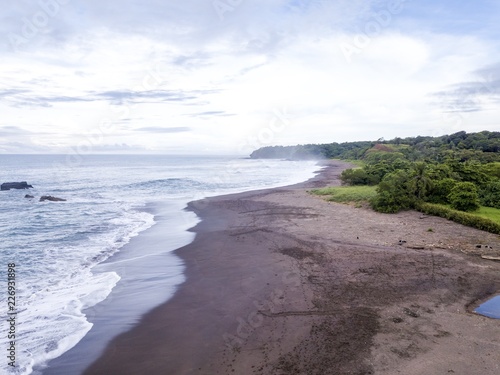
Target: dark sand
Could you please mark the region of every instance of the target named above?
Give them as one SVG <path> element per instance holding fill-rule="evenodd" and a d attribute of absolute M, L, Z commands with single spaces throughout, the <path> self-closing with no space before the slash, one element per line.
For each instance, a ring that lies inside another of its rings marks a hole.
<path fill-rule="evenodd" d="M 91 330 L 72 348 L 59 357 L 49 362 L 48 367 L 41 369 L 43 375 L 71 375 L 80 374 L 93 362 L 98 359 L 108 344 L 113 338 L 137 325 L 142 316 L 165 301 L 175 293 L 174 283 L 180 284 L 184 281 L 182 260 L 173 254 L 174 250 L 190 242 L 195 234 L 180 231 L 193 226 L 197 221 L 194 214 L 186 212 L 181 218 L 179 214 L 171 214 L 183 208 L 181 203 L 176 204 L 157 204 L 148 206 L 147 210 L 155 215 L 156 224 L 134 237 L 118 252 L 92 269 L 92 273 L 107 272 L 117 272 L 121 277 L 119 282 L 105 300 L 91 308 L 84 310 L 86 317 L 93 325 Z"/>
<path fill-rule="evenodd" d="M 500 263 L 483 259 L 479 255 L 500 255 L 500 240 L 498 236 L 411 211 L 395 215 L 378 214 L 367 209 L 329 203 L 307 193 L 307 188 L 338 184 L 337 176 L 346 165 L 340 162 L 334 162 L 314 180 L 290 187 L 217 197 L 191 203 L 189 207 L 203 219 L 195 228 L 196 237 L 193 243 L 178 250 L 177 254 L 185 261 L 187 279 L 171 300 L 145 315 L 139 325 L 113 340 L 99 359 L 86 370 L 85 375 L 194 374 L 301 374 L 334 375 L 403 374 L 407 375 L 464 374 L 500 374 L 500 321 L 470 313 L 476 303 L 500 290 Z"/>

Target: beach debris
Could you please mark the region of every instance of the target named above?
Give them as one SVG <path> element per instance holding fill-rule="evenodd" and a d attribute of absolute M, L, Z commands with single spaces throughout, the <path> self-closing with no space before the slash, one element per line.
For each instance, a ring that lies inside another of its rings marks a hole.
<path fill-rule="evenodd" d="M 403 245 L 404 244 L 408 242 L 406 240 L 402 240 L 400 239 L 398 243 L 399 245 Z"/>
<path fill-rule="evenodd" d="M 23 197 L 26 198 L 30 199 L 34 198 L 34 196 L 27 194 Z"/>
<path fill-rule="evenodd" d="M 425 246 L 423 245 L 408 245 L 407 247 L 408 249 L 419 250 L 424 250 L 425 248 Z"/>
<path fill-rule="evenodd" d="M 500 261 L 500 257 L 498 256 L 482 255 L 481 256 L 482 259 L 497 261 Z"/>
<path fill-rule="evenodd" d="M 492 249 L 492 247 L 488 245 L 483 245 L 479 244 L 475 246 L 477 247 L 475 248 L 479 248 L 479 249 L 483 248 L 488 249 Z"/>
<path fill-rule="evenodd" d="M 404 314 L 405 314 L 411 317 L 418 318 L 420 316 L 417 312 L 413 311 L 408 308 L 404 308 L 403 310 Z"/>
<path fill-rule="evenodd" d="M 28 182 L 25 181 L 21 181 L 23 182 L 10 182 L 2 183 L 0 186 L 0 190 L 20 189 L 24 189 L 33 188 L 33 186 L 26 183 Z"/>
<path fill-rule="evenodd" d="M 55 202 L 62 201 L 66 201 L 66 199 L 50 196 L 42 196 L 39 201 L 41 202 L 46 201 L 46 200 Z"/>

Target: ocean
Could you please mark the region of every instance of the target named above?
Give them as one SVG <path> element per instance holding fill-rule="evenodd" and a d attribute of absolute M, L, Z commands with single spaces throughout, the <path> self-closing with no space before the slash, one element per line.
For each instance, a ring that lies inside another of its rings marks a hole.
<path fill-rule="evenodd" d="M 99 321 L 100 306 L 113 304 L 109 297 L 111 292 L 127 279 L 130 284 L 136 279 L 133 269 L 120 267 L 120 262 L 133 257 L 137 259 L 161 255 L 164 263 L 161 278 L 166 285 L 159 291 L 155 289 L 157 274 L 143 276 L 147 270 L 141 270 L 140 295 L 145 295 L 141 311 L 124 311 L 123 325 L 116 324 L 116 331 L 123 330 L 139 318 L 125 315 L 139 314 L 165 301 L 174 294 L 177 286 L 184 281 L 182 261 L 170 252 L 191 242 L 194 236 L 188 229 L 196 225 L 198 219 L 193 213 L 183 210 L 188 202 L 205 197 L 287 185 L 304 181 L 312 177 L 319 168 L 314 161 L 255 160 L 224 156 L 108 155 L 87 155 L 78 157 L 67 155 L 0 155 L 0 182 L 27 181 L 34 189 L 0 191 L 0 264 L 4 291 L 0 291 L 0 316 L 2 323 L 0 347 L 4 353 L 0 372 L 8 374 L 41 374 L 49 361 L 60 356 L 71 349 L 93 330 L 93 321 Z M 159 211 L 171 223 L 160 253 L 150 254 L 147 249 L 136 249 L 136 254 L 126 254 L 127 243 L 158 222 Z M 63 202 L 38 201 L 43 194 L 67 199 Z M 8 298 L 7 274 L 16 281 L 10 291 L 15 300 Z M 149 285 L 155 297 L 147 298 Z M 36 198 L 24 198 L 27 193 Z M 14 360 L 7 359 L 14 352 Z M 162 211 L 153 209 L 161 205 Z"/>

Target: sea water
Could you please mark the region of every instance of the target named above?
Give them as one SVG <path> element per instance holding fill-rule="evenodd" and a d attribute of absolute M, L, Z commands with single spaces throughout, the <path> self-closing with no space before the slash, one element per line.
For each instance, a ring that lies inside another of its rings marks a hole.
<path fill-rule="evenodd" d="M 484 316 L 496 319 L 500 319 L 500 295 L 498 295 L 481 304 L 475 311 L 475 312 Z"/>
<path fill-rule="evenodd" d="M 4 291 L 0 290 L 0 315 L 3 333 L 9 330 L 8 319 L 15 315 L 15 367 L 8 366 L 7 355 L 3 355 L 0 372 L 8 374 L 28 374 L 75 346 L 92 328 L 85 311 L 105 300 L 121 279 L 120 268 L 109 264 L 104 271 L 95 272 L 111 255 L 117 254 L 133 237 L 155 224 L 154 214 L 146 207 L 157 202 L 168 205 L 172 215 L 178 215 L 178 225 L 173 227 L 170 235 L 174 244 L 181 246 L 185 244 L 175 242 L 181 232 L 196 224 L 196 218 L 181 211 L 187 202 L 209 196 L 287 185 L 310 179 L 318 168 L 314 161 L 252 160 L 232 157 L 198 156 L 90 155 L 77 157 L 66 155 L 0 155 L 0 182 L 26 181 L 35 187 L 29 190 L 0 191 L 0 264 Z M 7 274 L 9 264 L 15 264 L 15 308 L 8 304 Z M 11 344 L 7 334 L 0 336 L 0 349 L 6 354 Z M 41 195 L 51 195 L 67 200 L 63 202 L 38 202 Z M 170 267 L 182 271 L 180 259 L 173 257 Z M 181 280 L 172 278 L 172 291 Z M 25 198 L 25 194 L 34 195 L 33 199 Z"/>

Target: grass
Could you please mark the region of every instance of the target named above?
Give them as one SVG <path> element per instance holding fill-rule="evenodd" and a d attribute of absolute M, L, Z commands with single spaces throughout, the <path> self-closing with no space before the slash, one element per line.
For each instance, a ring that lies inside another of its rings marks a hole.
<path fill-rule="evenodd" d="M 473 212 L 466 212 L 455 210 L 446 205 L 421 202 L 417 204 L 416 209 L 428 215 L 439 216 L 466 226 L 468 226 L 500 235 L 500 210 L 487 207 L 482 207 L 478 210 Z"/>
<path fill-rule="evenodd" d="M 500 224 L 500 209 L 498 209 L 490 207 L 481 206 L 478 210 L 474 211 L 468 212 L 467 213 L 472 215 L 481 217 L 492 220 L 493 221 L 499 224 Z M 442 205 L 449 208 L 452 208 L 448 205 Z"/>
<path fill-rule="evenodd" d="M 475 211 L 465 212 L 472 215 L 481 217 L 492 220 L 493 221 L 499 224 L 500 224 L 500 209 L 498 209 L 490 207 L 481 206 L 478 210 Z M 450 205 L 439 205 L 445 207 L 452 209 Z"/>
<path fill-rule="evenodd" d="M 496 222 L 500 224 L 500 209 L 493 208 L 489 207 L 486 207 L 482 206 L 478 211 L 472 212 L 472 214 L 486 218 Z"/>
<path fill-rule="evenodd" d="M 362 202 L 367 202 L 376 195 L 376 186 L 341 186 L 339 187 L 329 187 L 321 189 L 313 190 L 312 189 L 311 193 L 316 195 L 325 196 L 327 200 L 340 203 L 349 203 L 353 202 L 357 203 Z"/>
<path fill-rule="evenodd" d="M 352 169 L 356 169 L 364 167 L 366 164 L 366 162 L 362 160 L 356 159 L 346 159 L 334 158 L 331 160 L 336 160 L 344 162 L 347 162 L 352 164 L 356 166 Z"/>
<path fill-rule="evenodd" d="M 402 144 L 399 145 L 395 144 L 387 144 L 385 145 L 391 148 L 395 151 L 401 151 L 401 150 L 410 148 L 410 145 Z"/>

